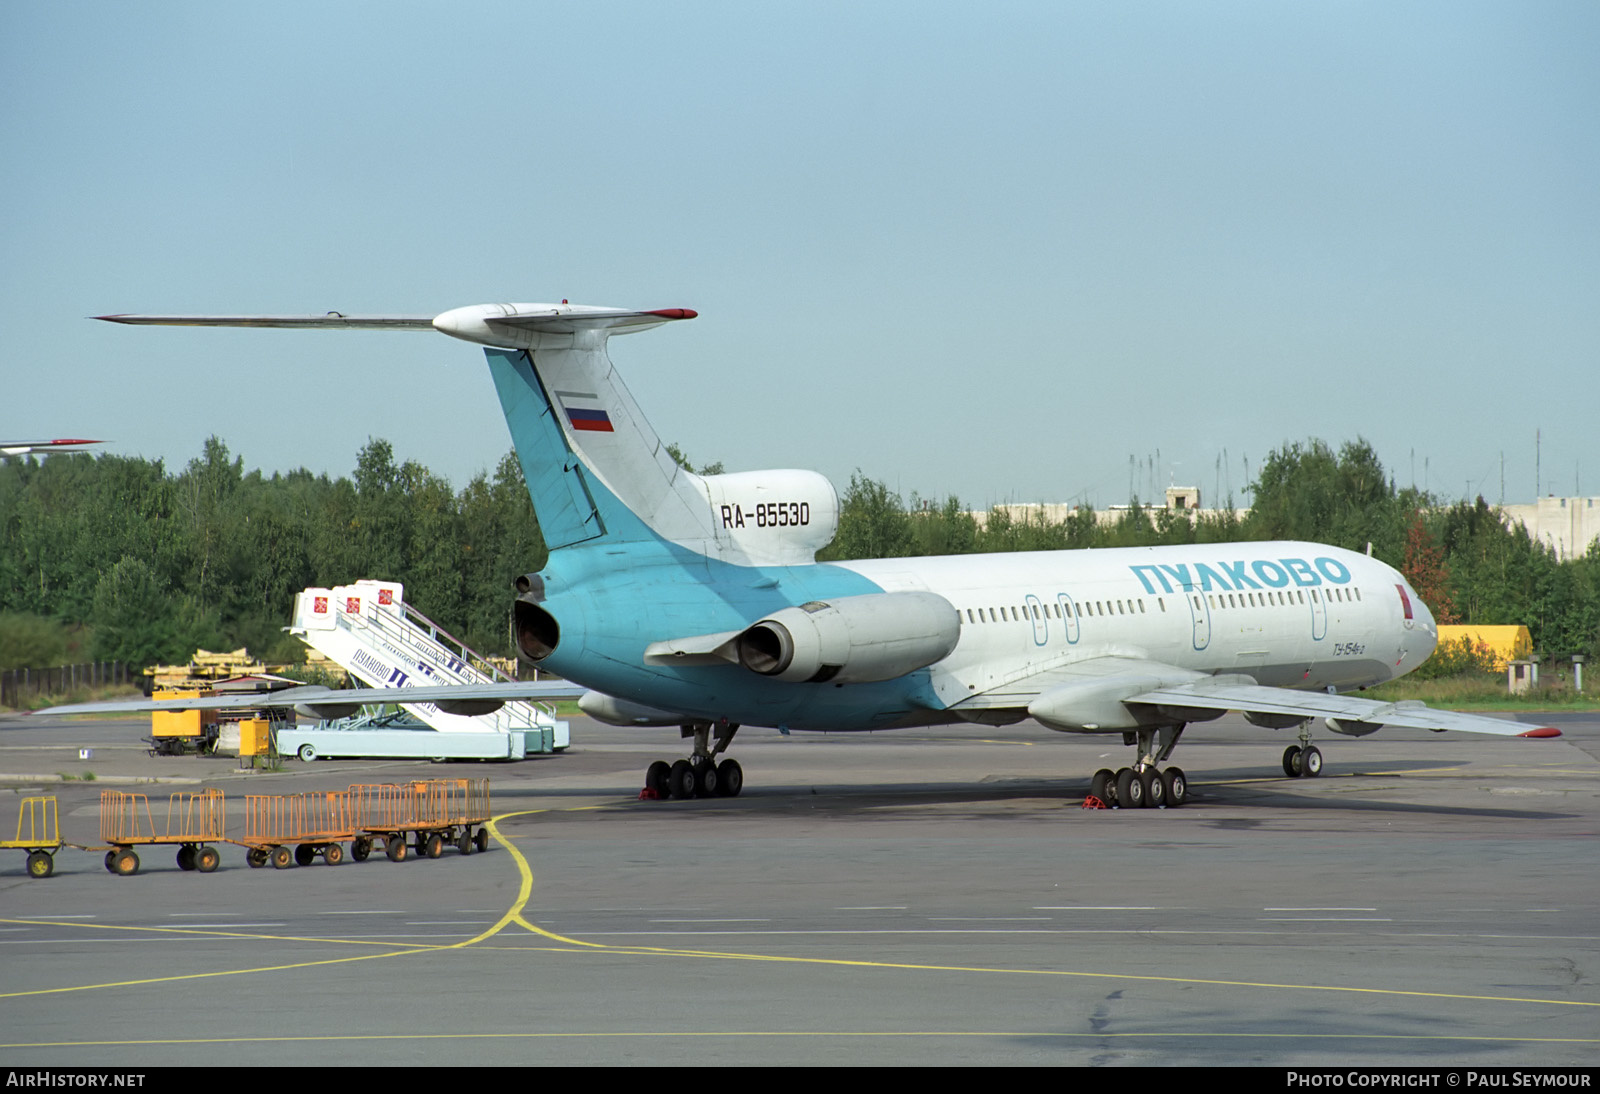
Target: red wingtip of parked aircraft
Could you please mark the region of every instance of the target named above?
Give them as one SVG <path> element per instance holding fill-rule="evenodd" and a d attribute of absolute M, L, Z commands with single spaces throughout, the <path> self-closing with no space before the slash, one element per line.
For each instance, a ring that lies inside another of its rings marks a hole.
<path fill-rule="evenodd" d="M 676 308 L 672 309 L 662 309 L 652 310 L 646 313 L 668 319 L 691 319 L 696 318 L 698 314 L 695 310 L 684 308 Z"/>
<path fill-rule="evenodd" d="M 1518 734 L 1522 737 L 1535 738 L 1553 738 L 1562 736 L 1560 730 L 1553 727 L 1540 727 Z"/>

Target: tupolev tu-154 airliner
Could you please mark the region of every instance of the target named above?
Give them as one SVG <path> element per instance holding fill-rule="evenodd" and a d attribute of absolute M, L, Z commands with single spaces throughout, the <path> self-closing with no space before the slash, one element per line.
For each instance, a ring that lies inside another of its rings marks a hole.
<path fill-rule="evenodd" d="M 1119 735 L 1135 752 L 1128 767 L 1094 773 L 1091 794 L 1121 806 L 1182 805 L 1189 795 L 1183 770 L 1166 764 L 1186 727 L 1236 710 L 1258 727 L 1300 729 L 1282 762 L 1290 776 L 1317 776 L 1324 762 L 1308 731 L 1316 717 L 1335 733 L 1361 737 L 1386 725 L 1534 737 L 1559 737 L 1558 730 L 1342 694 L 1405 675 L 1428 658 L 1438 640 L 1433 616 L 1401 573 L 1370 556 L 1308 542 L 1268 542 L 816 562 L 839 524 L 839 498 L 826 477 L 798 469 L 699 475 L 678 466 L 640 412 L 607 356 L 610 337 L 696 317 L 691 309 L 631 310 L 563 304 L 472 305 L 433 316 L 102 316 L 126 324 L 436 331 L 483 346 L 549 554 L 545 569 L 517 578 L 513 615 L 518 657 L 577 685 L 538 683 L 407 689 L 407 697 L 467 713 L 485 713 L 507 699 L 582 694 L 581 709 L 611 724 L 677 726 L 692 744 L 689 757 L 650 764 L 645 783 L 663 797 L 735 795 L 744 782 L 738 761 L 724 755 L 740 725 L 837 732 L 960 723 L 999 727 L 1028 718 L 1062 732 Z M 323 690 L 301 687 L 268 701 L 326 713 L 361 702 L 393 701 L 394 689 Z"/>

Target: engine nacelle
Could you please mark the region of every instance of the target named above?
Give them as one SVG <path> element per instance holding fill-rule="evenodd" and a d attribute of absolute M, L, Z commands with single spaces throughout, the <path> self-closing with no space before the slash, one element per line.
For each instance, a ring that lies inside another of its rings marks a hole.
<path fill-rule="evenodd" d="M 807 564 L 814 561 L 815 553 L 834 539 L 838 527 L 839 505 L 836 491 L 827 477 L 807 470 L 767 470 L 694 477 L 705 496 L 716 540 L 764 564 Z"/>
<path fill-rule="evenodd" d="M 943 597 L 933 593 L 908 591 L 844 597 L 785 608 L 755 623 L 738 636 L 735 646 L 739 662 L 753 672 L 792 682 L 865 683 L 892 679 L 940 661 L 956 647 L 961 630 L 956 608 Z"/>

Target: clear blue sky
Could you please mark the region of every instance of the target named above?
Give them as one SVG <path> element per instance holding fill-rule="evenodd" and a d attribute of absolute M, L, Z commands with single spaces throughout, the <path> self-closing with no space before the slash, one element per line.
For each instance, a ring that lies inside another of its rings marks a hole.
<path fill-rule="evenodd" d="M 968 501 L 1126 500 L 1133 456 L 1139 484 L 1230 482 L 1236 494 L 1270 449 L 1286 440 L 1369 438 L 1398 480 L 1499 499 L 1502 452 L 1507 502 L 1534 494 L 1535 430 L 1542 430 L 1545 491 L 1600 493 L 1600 4 L 1580 2 L 867 4 L 8 3 L 0 20 L 0 436 L 108 436 L 111 451 L 186 463 L 215 432 L 251 467 L 349 473 L 365 439 L 376 435 L 460 486 L 510 447 L 479 350 L 435 335 L 134 329 L 84 319 L 120 311 L 421 312 L 502 299 L 699 309 L 701 319 L 615 341 L 612 356 L 662 437 L 733 470 L 813 466 L 844 486 L 855 467 L 906 492 Z"/>

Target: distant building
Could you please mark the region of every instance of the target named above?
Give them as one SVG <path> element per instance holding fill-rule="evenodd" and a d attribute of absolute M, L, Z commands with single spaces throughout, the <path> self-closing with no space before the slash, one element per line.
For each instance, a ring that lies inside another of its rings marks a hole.
<path fill-rule="evenodd" d="M 1549 546 L 1562 561 L 1583 556 L 1600 534 L 1600 497 L 1561 497 L 1547 496 L 1529 504 L 1504 505 L 1500 507 L 1508 525 L 1521 522 L 1531 538 Z"/>
<path fill-rule="evenodd" d="M 984 527 L 991 512 L 1005 511 L 1014 522 L 1041 522 L 1049 524 L 1059 524 L 1080 507 L 1069 503 L 1007 503 L 995 505 L 988 512 L 974 512 L 970 514 L 980 529 Z M 1165 509 L 1190 513 L 1201 519 L 1218 517 L 1227 514 L 1228 510 L 1209 510 L 1201 508 L 1201 494 L 1199 486 L 1172 486 L 1165 490 Z M 1123 504 L 1095 511 L 1096 523 L 1104 525 L 1117 522 L 1132 506 Z M 1235 518 L 1242 519 L 1248 513 L 1247 509 L 1236 509 L 1231 511 Z M 1145 510 L 1153 520 L 1160 507 L 1144 506 Z"/>

